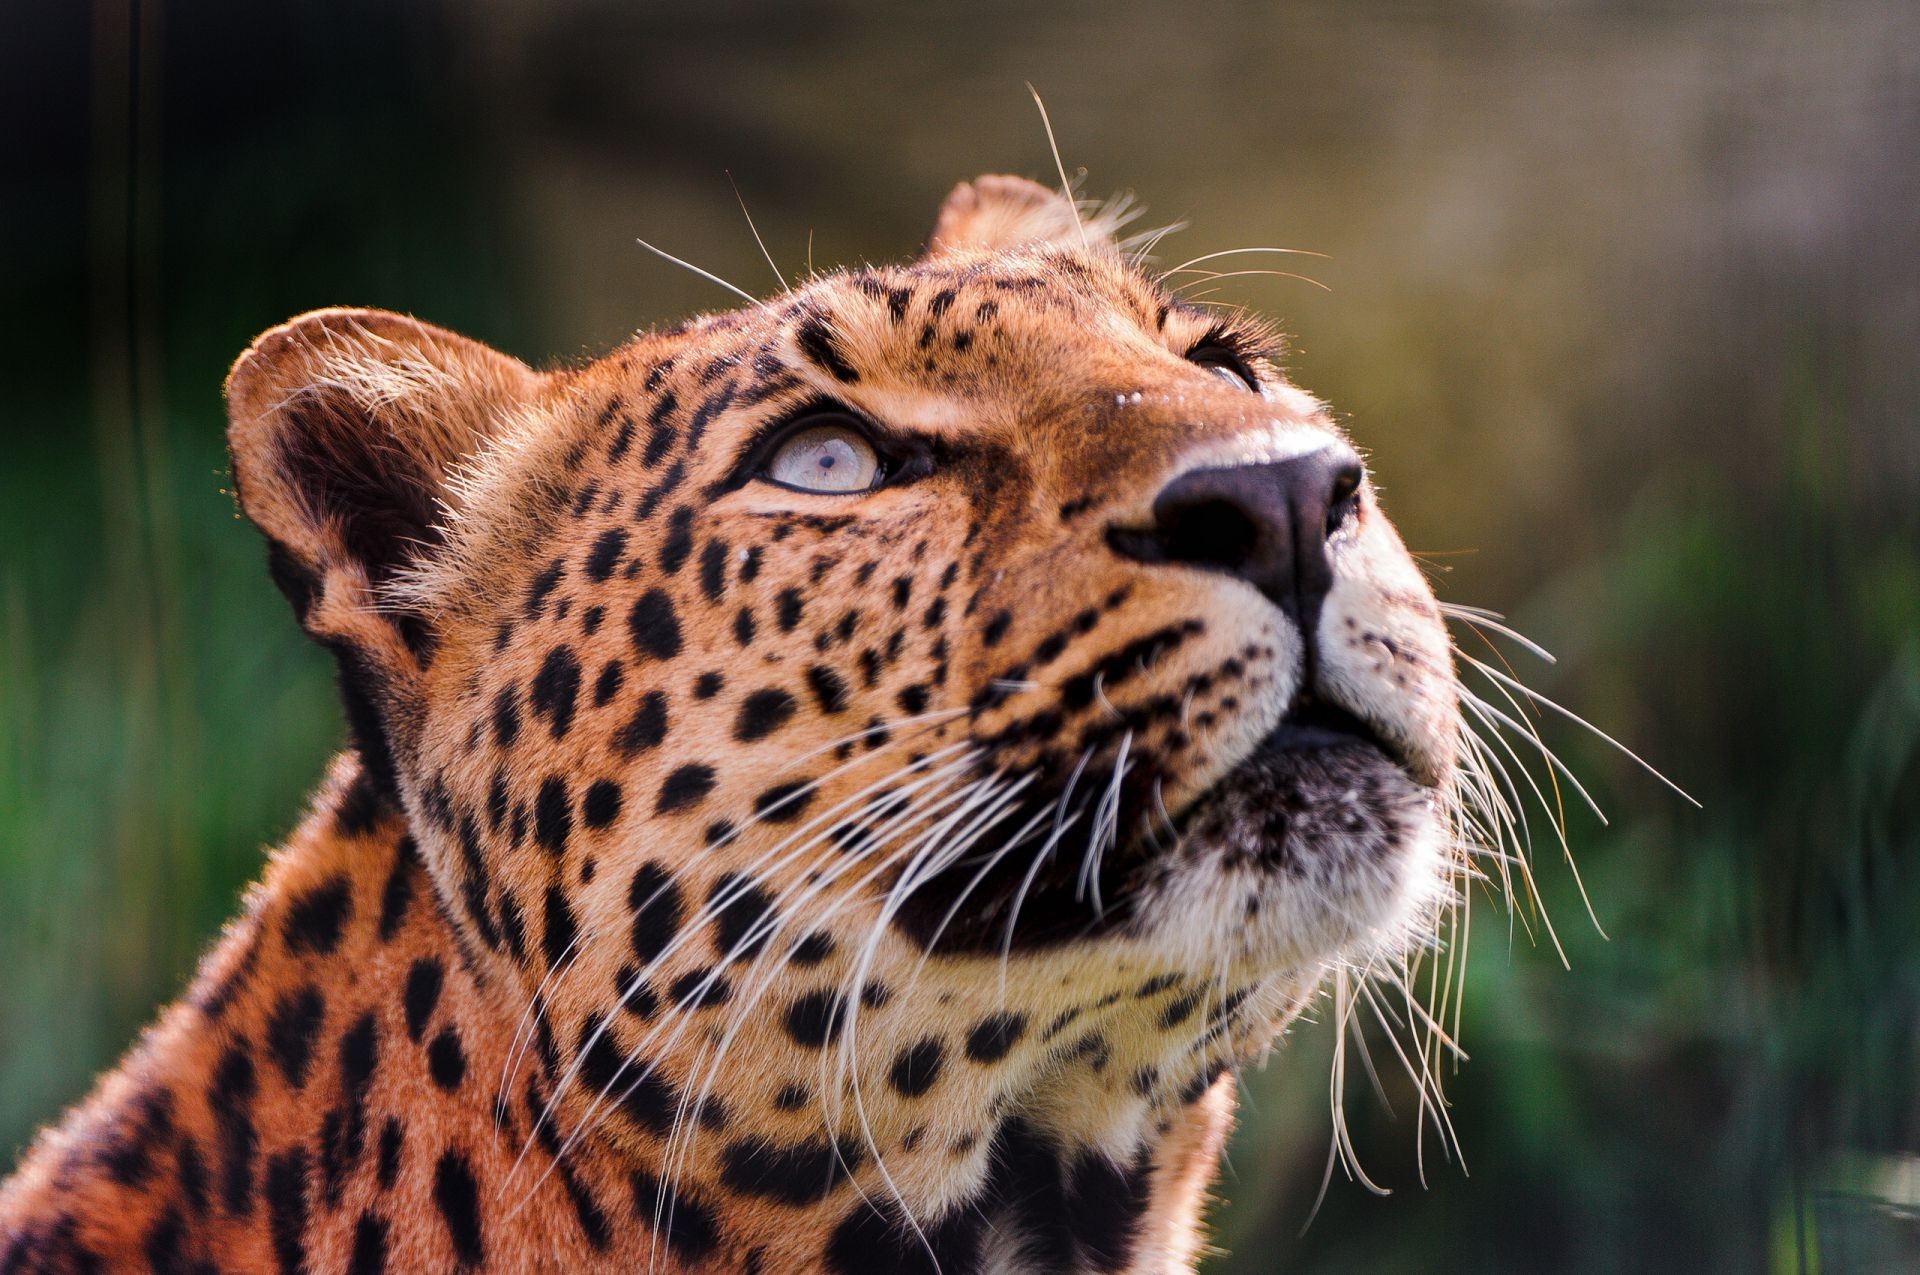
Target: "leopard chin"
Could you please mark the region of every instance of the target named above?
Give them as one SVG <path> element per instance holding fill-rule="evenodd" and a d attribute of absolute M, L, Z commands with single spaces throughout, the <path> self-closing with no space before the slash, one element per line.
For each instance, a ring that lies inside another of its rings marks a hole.
<path fill-rule="evenodd" d="M 1140 937 L 1184 949 L 1205 948 L 1192 957 L 1257 969 L 1302 969 L 1397 955 L 1408 947 L 1442 900 L 1445 823 L 1437 789 L 1419 781 L 1405 760 L 1361 719 L 1326 702 L 1304 700 L 1240 762 L 1180 815 L 1178 843 L 1153 858 L 1136 882 L 1132 906 L 1133 928 Z"/>

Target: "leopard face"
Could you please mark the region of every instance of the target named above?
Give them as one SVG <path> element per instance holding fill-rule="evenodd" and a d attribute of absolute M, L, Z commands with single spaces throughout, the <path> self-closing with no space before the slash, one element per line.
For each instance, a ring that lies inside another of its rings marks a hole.
<path fill-rule="evenodd" d="M 959 1215 L 1011 1139 L 1092 1158 L 1131 1193 L 1152 1140 L 1227 1069 L 1263 1050 L 1332 969 L 1399 955 L 1447 892 L 1457 713 L 1448 642 L 1430 589 L 1381 508 L 1358 455 L 1319 402 L 1286 380 L 1260 324 L 1184 304 L 1045 190 L 987 177 L 950 197 L 926 254 L 905 266 L 819 276 L 760 304 L 641 335 L 594 363 L 542 373 L 451 334 L 387 314 L 324 310 L 266 335 L 237 367 L 229 387 L 242 505 L 271 538 L 276 574 L 308 630 L 339 656 L 351 719 L 369 770 L 403 802 L 437 893 L 516 1050 L 503 1090 L 530 1083 L 565 1136 L 659 1159 L 715 1196 L 810 1207 L 849 1185 L 921 1221 Z"/>

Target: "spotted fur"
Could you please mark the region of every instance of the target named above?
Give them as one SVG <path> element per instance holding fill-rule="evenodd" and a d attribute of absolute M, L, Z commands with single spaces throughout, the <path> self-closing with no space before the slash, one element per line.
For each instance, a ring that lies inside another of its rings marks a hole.
<path fill-rule="evenodd" d="M 1283 379 L 1262 328 L 1180 302 L 1058 197 L 1014 178 L 981 178 L 949 198 L 925 255 L 907 265 L 822 276 L 760 304 L 640 335 L 599 361 L 544 373 L 420 321 L 370 311 L 320 310 L 262 335 L 227 381 L 236 487 L 302 627 L 336 657 L 353 741 L 193 982 L 89 1098 L 40 1138 L 0 1196 L 0 1271 L 1188 1271 L 1204 1196 L 1231 1117 L 1232 1068 L 1261 1054 L 1335 966 L 1399 953 L 1439 898 L 1456 717 L 1449 651 L 1430 592 L 1366 486 L 1328 548 L 1332 579 L 1315 611 L 1288 609 L 1232 573 L 1116 551 L 1178 475 L 1307 455 L 1340 439 L 1321 404 Z M 751 460 L 783 421 L 826 404 L 868 421 L 901 480 L 852 497 L 797 492 L 762 481 Z M 1336 704 L 1373 735 L 1301 751 L 1263 746 L 1307 699 Z M 1188 356 L 1222 348 L 1258 382 L 1233 386 Z"/>

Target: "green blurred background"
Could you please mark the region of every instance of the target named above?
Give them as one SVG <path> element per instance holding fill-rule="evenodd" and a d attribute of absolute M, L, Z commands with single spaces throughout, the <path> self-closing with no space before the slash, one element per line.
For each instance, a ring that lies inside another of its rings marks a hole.
<path fill-rule="evenodd" d="M 1614 819 L 1573 816 L 1570 831 L 1605 940 L 1554 847 L 1542 846 L 1539 877 L 1572 969 L 1483 900 L 1468 968 L 1464 1064 L 1448 1085 L 1468 1173 L 1431 1155 L 1420 1186 L 1410 1096 L 1378 1040 L 1387 1105 L 1356 1079 L 1347 1103 L 1359 1152 L 1386 1199 L 1339 1178 L 1305 1234 L 1328 1145 L 1328 1024 L 1304 1025 L 1246 1089 L 1210 1275 L 1272 1271 L 1856 1271 L 1920 1267 L 1920 201 L 1920 18 L 1909 3 L 1339 3 L 1279 5 L 995 4 L 913 17 L 887 3 L 600 5 L 568 0 L 393 5 L 15 1 L 0 16 L 0 1147 L 9 1159 L 173 993 L 343 736 L 324 655 L 301 640 L 226 492 L 218 386 L 228 362 L 262 327 L 323 303 L 401 308 L 538 360 L 604 351 L 632 329 L 728 299 L 635 246 L 639 234 L 757 291 L 772 285 L 727 182 L 731 171 L 783 268 L 909 255 L 950 183 L 985 170 L 1045 175 L 1051 165 L 1024 80 L 1045 92 L 1067 161 L 1096 193 L 1133 188 L 1159 218 L 1191 221 L 1162 255 L 1277 244 L 1330 253 L 1304 267 L 1332 292 L 1282 278 L 1229 279 L 1218 296 L 1273 312 L 1295 336 L 1294 374 L 1348 414 L 1407 539 L 1439 568 L 1444 598 L 1498 608 L 1563 658 L 1526 676 L 1651 758 L 1704 803 L 1697 812 L 1571 727 L 1545 729 Z"/>

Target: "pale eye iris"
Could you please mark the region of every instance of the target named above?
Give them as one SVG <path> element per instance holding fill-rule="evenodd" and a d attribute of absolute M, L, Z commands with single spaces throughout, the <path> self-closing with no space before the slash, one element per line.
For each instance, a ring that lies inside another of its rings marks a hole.
<path fill-rule="evenodd" d="M 805 491 L 825 493 L 864 492 L 874 486 L 879 470 L 879 458 L 870 444 L 854 430 L 841 426 L 827 425 L 806 429 L 783 442 L 768 463 L 767 476 L 774 482 Z"/>

